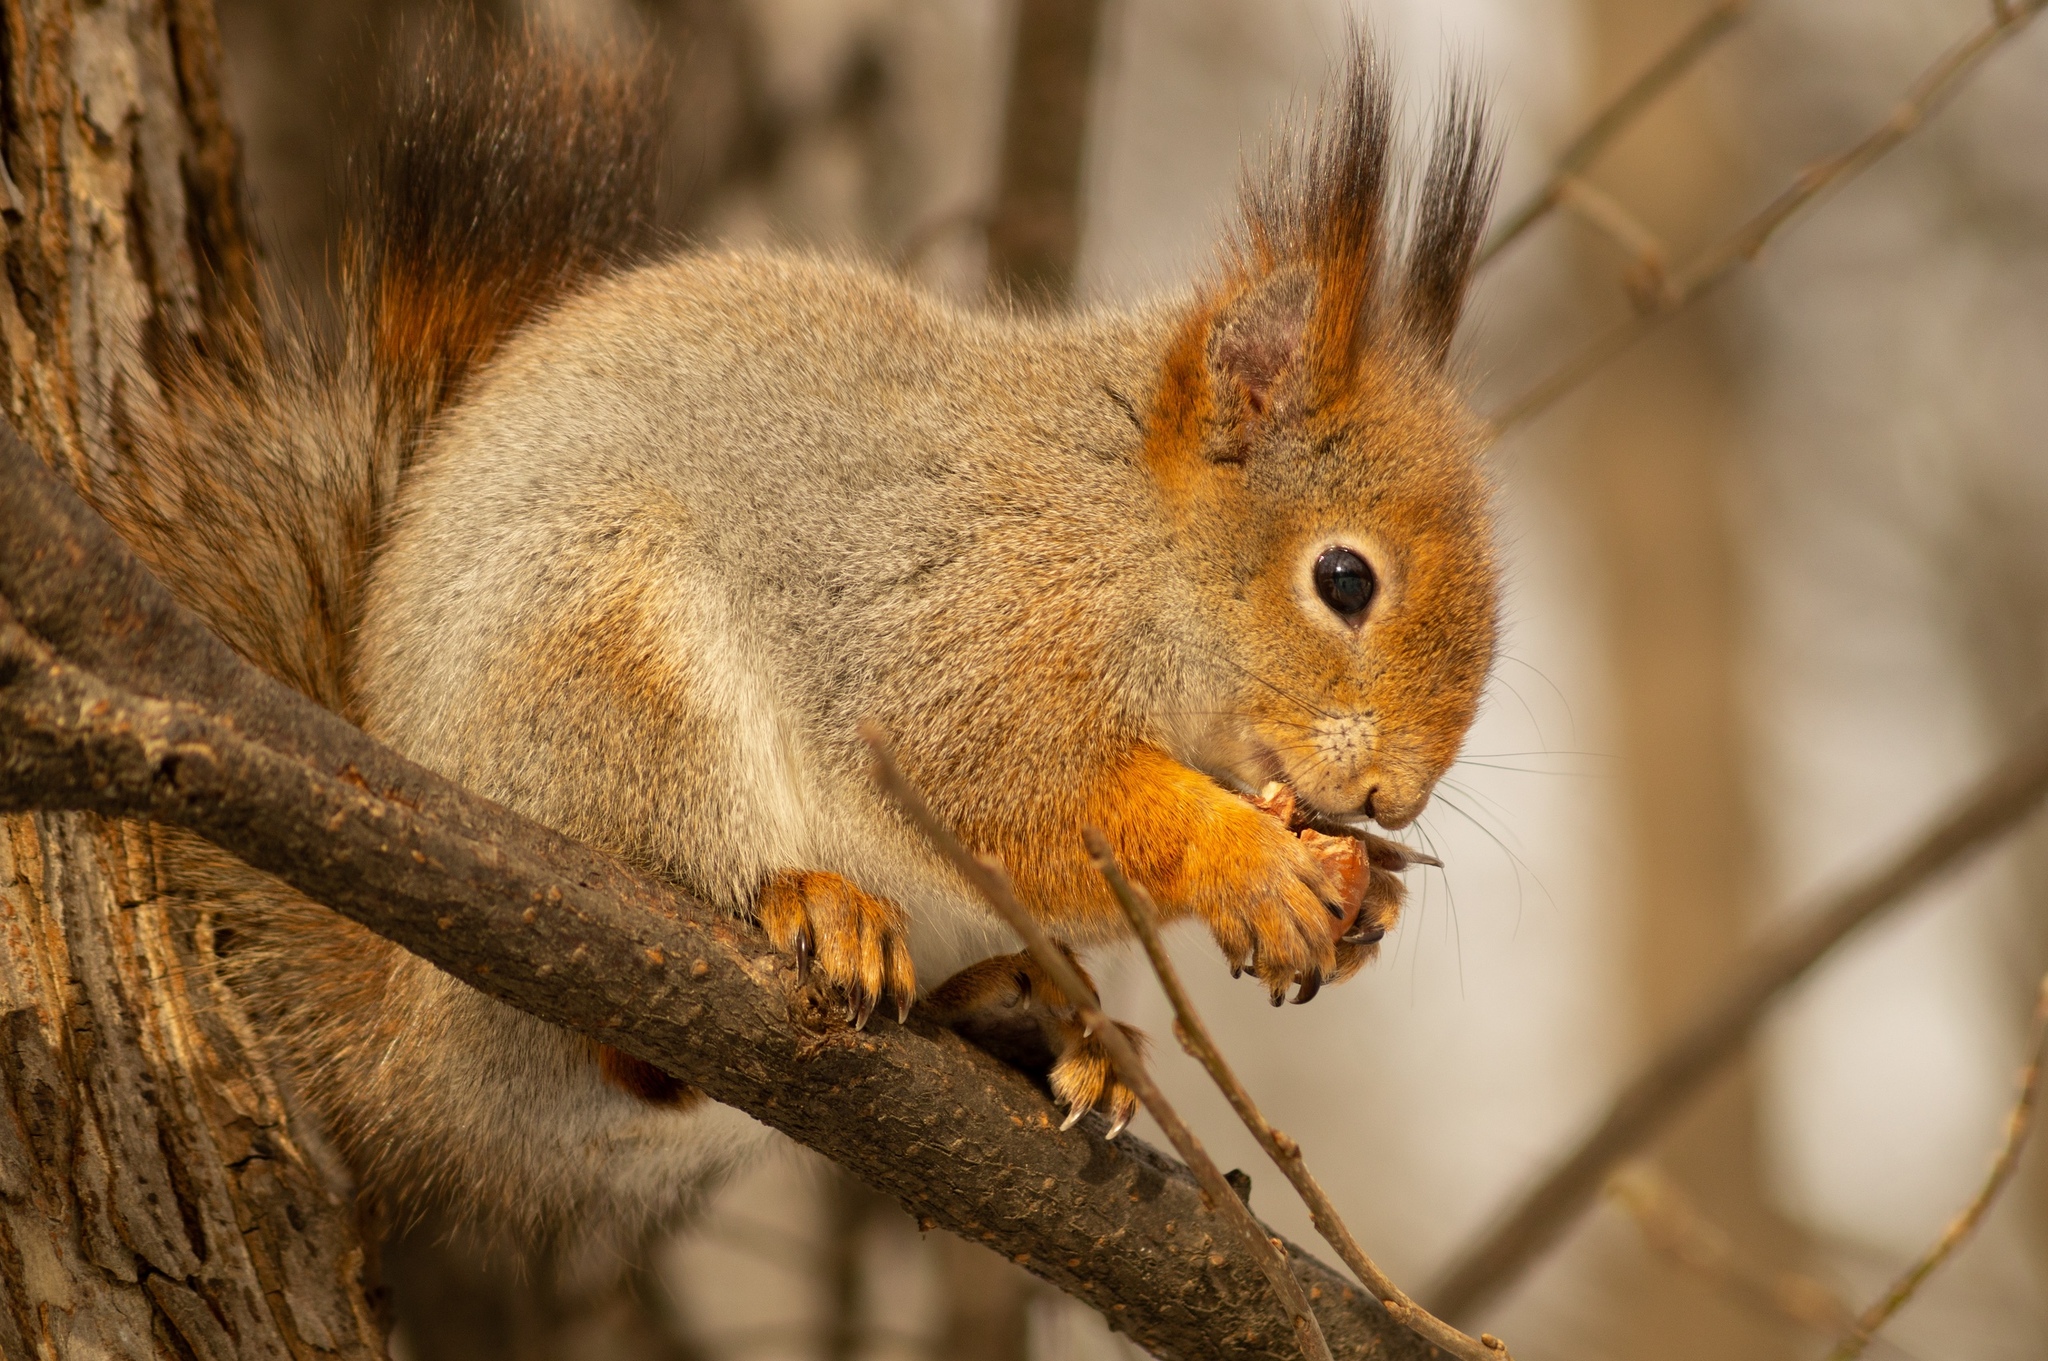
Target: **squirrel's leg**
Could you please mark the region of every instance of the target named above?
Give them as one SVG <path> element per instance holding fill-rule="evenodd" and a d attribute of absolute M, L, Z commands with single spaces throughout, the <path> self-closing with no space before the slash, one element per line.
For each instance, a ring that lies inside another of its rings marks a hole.
<path fill-rule="evenodd" d="M 1324 981 L 1347 976 L 1368 959 L 1373 943 L 1362 940 L 1358 925 L 1369 883 L 1333 872 L 1329 863 L 1277 818 L 1153 747 L 1139 748 L 1089 801 L 1088 817 L 1107 837 L 1126 873 L 1146 888 L 1169 918 L 1193 914 L 1205 923 L 1235 972 L 1250 970 L 1265 984 L 1277 1006 L 1291 984 L 1299 984 L 1296 1000 L 1307 1001 Z"/>
<path fill-rule="evenodd" d="M 908 946 L 907 919 L 899 905 L 867 893 L 842 876 L 827 872 L 791 870 L 772 875 L 758 894 L 756 918 L 774 945 L 796 957 L 801 978 L 844 1005 L 849 1023 L 863 1027 L 879 1001 L 889 1000 L 902 1020 L 915 997 L 914 973 Z"/>
<path fill-rule="evenodd" d="M 1112 1120 L 1108 1138 L 1118 1135 L 1136 1111 L 1137 1095 L 1118 1078 L 1102 1040 L 1085 1032 L 1073 1004 L 1027 952 L 993 957 L 957 972 L 922 1001 L 920 1011 L 1043 1085 L 1070 1111 L 1064 1129 L 1090 1110 L 1102 1110 Z M 1137 1029 L 1116 1023 L 1141 1052 L 1147 1041 Z M 1069 960 L 1092 987 L 1093 981 L 1068 947 L 1061 945 Z"/>

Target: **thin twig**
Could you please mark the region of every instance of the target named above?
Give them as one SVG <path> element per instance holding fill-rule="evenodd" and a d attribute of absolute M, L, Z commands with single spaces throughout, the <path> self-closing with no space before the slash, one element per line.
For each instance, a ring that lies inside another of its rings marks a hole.
<path fill-rule="evenodd" d="M 1477 1341 L 1425 1311 L 1378 1268 L 1357 1242 L 1308 1167 L 1296 1141 L 1272 1126 L 1237 1078 L 1189 997 L 1159 935 L 1156 912 L 1145 889 L 1127 880 L 1103 834 L 1090 827 L 1085 834 L 1089 850 L 1145 950 L 1176 1014 L 1176 1033 L 1185 1049 L 1203 1065 L 1248 1129 L 1290 1181 L 1308 1209 L 1316 1229 L 1395 1319 L 1422 1339 L 1465 1361 L 1510 1361 L 1506 1346 L 1490 1336 Z"/>
<path fill-rule="evenodd" d="M 1560 156 L 1549 180 L 1493 233 L 1478 255 L 1478 264 L 1483 266 L 1557 206 L 1568 183 L 1580 175 L 1641 113 L 1737 25 L 1749 7 L 1749 0 L 1724 0 L 1702 15 L 1662 56 L 1603 108 Z"/>
<path fill-rule="evenodd" d="M 1075 1006 L 1085 1029 L 1101 1041 L 1123 1082 L 1136 1093 L 1198 1180 L 1212 1209 L 1229 1223 L 1268 1278 L 1308 1361 L 1331 1361 L 1331 1352 L 1303 1289 L 1278 1241 L 1268 1236 L 1201 1144 L 1156 1086 L 1135 1046 L 1102 1010 L 1098 997 L 1064 954 L 1017 901 L 1006 873 L 967 849 L 935 815 L 892 758 L 887 737 L 871 725 L 862 724 L 861 735 L 874 754 L 876 782 L 935 848 L 1014 930 L 1034 960 Z"/>
<path fill-rule="evenodd" d="M 1994 6 L 1990 21 L 1948 50 L 1920 75 L 1885 120 L 1858 142 L 1833 157 L 1808 167 L 1770 204 L 1673 275 L 1654 309 L 1641 312 L 1587 344 L 1574 358 L 1503 408 L 1491 421 L 1495 436 L 1533 417 L 1580 384 L 1659 323 L 1725 281 L 1739 265 L 1752 261 L 1783 226 L 1826 194 L 1849 182 L 1907 139 L 1939 109 L 1995 50 L 2013 38 L 2048 6 L 2048 0 Z"/>
<path fill-rule="evenodd" d="M 1597 1193 L 1609 1170 L 1652 1138 L 1724 1064 L 1739 1053 L 1773 1002 L 1847 936 L 2018 824 L 2048 796 L 2048 725 L 2043 725 L 1933 822 L 1895 858 L 1822 902 L 1786 915 L 1787 925 L 1752 947 L 1724 990 L 1633 1076 L 1609 1106 L 1600 1123 L 1462 1254 L 1424 1298 L 1439 1317 L 1462 1317 L 1511 1282 L 1564 1232 Z"/>
<path fill-rule="evenodd" d="M 1635 1161 L 1617 1170 L 1609 1180 L 1606 1192 L 1633 1218 L 1649 1247 L 1748 1306 L 1761 1308 L 1806 1328 L 1835 1338 L 1854 1323 L 1854 1315 L 1846 1303 L 1824 1283 L 1800 1273 L 1763 1271 L 1744 1263 L 1726 1232 L 1706 1219 L 1677 1184 L 1655 1164 Z"/>
<path fill-rule="evenodd" d="M 1669 291 L 1668 253 L 1662 241 L 1621 202 L 1584 179 L 1568 179 L 1559 191 L 1559 202 L 1612 240 L 1632 258 L 1624 277 L 1624 284 L 1639 310 L 1652 311 L 1664 305 Z"/>
<path fill-rule="evenodd" d="M 1971 1235 L 2014 1173 L 2029 1134 L 2039 1089 L 2044 1050 L 2048 1050 L 2048 977 L 2044 977 L 2039 989 L 2027 1061 L 2019 1077 L 2019 1093 L 2006 1122 L 2005 1138 L 1985 1181 L 1973 1200 L 1947 1227 L 1926 1253 L 1893 1282 L 1886 1292 L 1862 1314 L 1830 1355 L 1829 1361 L 1852 1361 L 1864 1351 L 1873 1337 L 1914 1295 L 1922 1285 Z"/>

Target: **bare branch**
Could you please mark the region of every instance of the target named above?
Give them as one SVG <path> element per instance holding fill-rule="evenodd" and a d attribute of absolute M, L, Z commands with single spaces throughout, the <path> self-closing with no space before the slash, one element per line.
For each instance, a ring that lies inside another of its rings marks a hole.
<path fill-rule="evenodd" d="M 1485 265 L 1561 202 L 1568 184 L 1579 177 L 1615 138 L 1740 22 L 1749 7 L 1749 0 L 1722 0 L 1687 29 L 1662 56 L 1603 108 L 1560 156 L 1549 180 L 1495 231 L 1479 253 L 1477 265 Z"/>
<path fill-rule="evenodd" d="M 2048 798 L 2048 724 L 2042 726 L 1930 824 L 1895 858 L 1823 901 L 1785 914 L 1788 923 L 1750 949 L 1724 989 L 1628 1080 L 1596 1127 L 1455 1260 L 1425 1297 L 1439 1316 L 1461 1318 L 1510 1283 L 1566 1230 L 1597 1193 L 1608 1171 L 1655 1136 L 1744 1045 L 1777 999 L 1848 936 L 2013 828 Z"/>
<path fill-rule="evenodd" d="M 1799 1273 L 1762 1271 L 1743 1262 L 1726 1232 L 1703 1217 L 1680 1186 L 1653 1163 L 1633 1162 L 1617 1170 L 1607 1183 L 1607 1193 L 1632 1216 L 1649 1247 L 1743 1303 L 1779 1315 L 1802 1327 L 1835 1337 L 1854 1324 L 1854 1314 L 1835 1292 L 1817 1279 Z"/>
<path fill-rule="evenodd" d="M 1156 912 L 1146 891 L 1124 876 L 1106 839 L 1092 827 L 1086 834 L 1089 849 L 1141 943 L 1176 1013 L 1176 1033 L 1185 1049 L 1203 1065 L 1240 1118 L 1291 1183 L 1307 1207 L 1316 1228 L 1395 1320 L 1426 1341 L 1465 1361 L 1511 1361 L 1504 1343 L 1488 1334 L 1477 1341 L 1431 1315 L 1413 1302 L 1364 1252 L 1308 1167 L 1297 1141 L 1273 1127 L 1235 1075 L 1187 993 L 1159 934 Z"/>
<path fill-rule="evenodd" d="M 2048 4 L 2048 0 L 1995 5 L 1990 20 L 1947 51 L 1918 77 L 1887 118 L 1865 137 L 1837 155 L 1807 168 L 1770 204 L 1673 275 L 1653 310 L 1643 311 L 1589 343 L 1576 356 L 1503 408 L 1490 422 L 1496 436 L 1534 417 L 1581 383 L 1659 323 L 1724 282 L 1738 266 L 1753 260 L 1782 227 L 1825 195 L 1849 182 L 1907 139 L 1951 98 L 1993 52 L 2019 34 Z"/>
<path fill-rule="evenodd" d="M 1979 1192 L 1948 1226 L 1926 1253 L 1894 1281 L 1887 1291 L 1860 1316 L 1829 1357 L 1829 1361 L 1852 1361 L 1863 1353 L 1875 1335 L 1915 1294 L 1920 1287 L 1971 1235 L 2014 1174 L 2031 1128 L 2039 1090 L 2044 1051 L 2048 1051 L 2048 976 L 2040 984 L 2027 1061 L 2019 1077 L 2019 1094 L 2007 1118 L 2004 1141 Z"/>
<path fill-rule="evenodd" d="M 1228 1221 L 1252 1259 L 1264 1270 L 1310 1361 L 1330 1361 L 1330 1352 L 1303 1290 L 1278 1245 L 1257 1222 L 1198 1140 L 1158 1089 L 1136 1048 L 1101 1008 L 1099 999 L 1080 973 L 1016 899 L 1004 872 L 967 849 L 930 809 L 893 760 L 886 737 L 871 725 L 863 725 L 862 735 L 874 754 L 877 783 L 935 848 L 1016 932 L 1033 958 L 1077 1008 L 1087 1031 L 1101 1040 L 1124 1083 L 1133 1089 L 1201 1183 L 1209 1207 Z"/>
<path fill-rule="evenodd" d="M 1559 190 L 1559 203 L 1608 236 L 1631 257 L 1631 265 L 1624 275 L 1624 286 L 1640 311 L 1654 311 L 1665 305 L 1669 295 L 1668 253 L 1662 241 L 1621 202 L 1584 179 L 1573 178 L 1565 181 Z"/>
<path fill-rule="evenodd" d="M 754 928 L 449 783 L 241 663 L 139 565 L 105 526 L 13 435 L 0 426 L 0 808 L 70 808 L 188 828 L 484 992 L 545 1020 L 601 1039 L 770 1124 L 903 1203 L 924 1224 L 983 1240 L 1052 1284 L 1101 1309 L 1114 1326 L 1160 1357 L 1294 1358 L 1295 1339 L 1271 1323 L 1271 1294 L 1252 1263 L 1215 1253 L 1202 1191 L 1185 1169 L 1129 1136 L 1108 1144 L 1087 1125 L 1062 1134 L 1054 1106 L 1022 1077 L 920 1017 L 854 1032 L 826 1015 Z M 1333 1346 L 1343 1354 L 1420 1361 L 1428 1351 L 1332 1269 L 1285 1245 Z"/>

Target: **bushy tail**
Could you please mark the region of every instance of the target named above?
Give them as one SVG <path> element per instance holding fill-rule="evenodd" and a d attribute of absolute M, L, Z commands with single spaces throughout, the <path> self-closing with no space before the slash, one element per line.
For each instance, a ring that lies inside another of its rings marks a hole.
<path fill-rule="evenodd" d="M 433 42 L 384 106 L 392 111 L 382 143 L 352 163 L 352 207 L 340 247 L 338 337 L 323 338 L 294 317 L 222 355 L 185 342 L 150 347 L 157 393 L 129 400 L 111 473 L 83 490 L 164 581 L 246 659 L 333 710 L 354 717 L 349 658 L 371 562 L 422 432 L 512 331 L 644 247 L 651 231 L 658 102 L 645 67 L 591 59 L 532 34 L 488 44 L 445 37 Z"/>

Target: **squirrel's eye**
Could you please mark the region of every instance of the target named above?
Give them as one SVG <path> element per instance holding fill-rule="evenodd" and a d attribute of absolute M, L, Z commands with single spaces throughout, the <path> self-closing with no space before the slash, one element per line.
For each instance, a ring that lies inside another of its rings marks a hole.
<path fill-rule="evenodd" d="M 1314 563 L 1313 578 L 1318 597 L 1331 609 L 1348 620 L 1354 620 L 1368 609 L 1374 596 L 1377 583 L 1372 568 L 1360 554 L 1346 547 L 1333 547 L 1324 551 Z"/>

